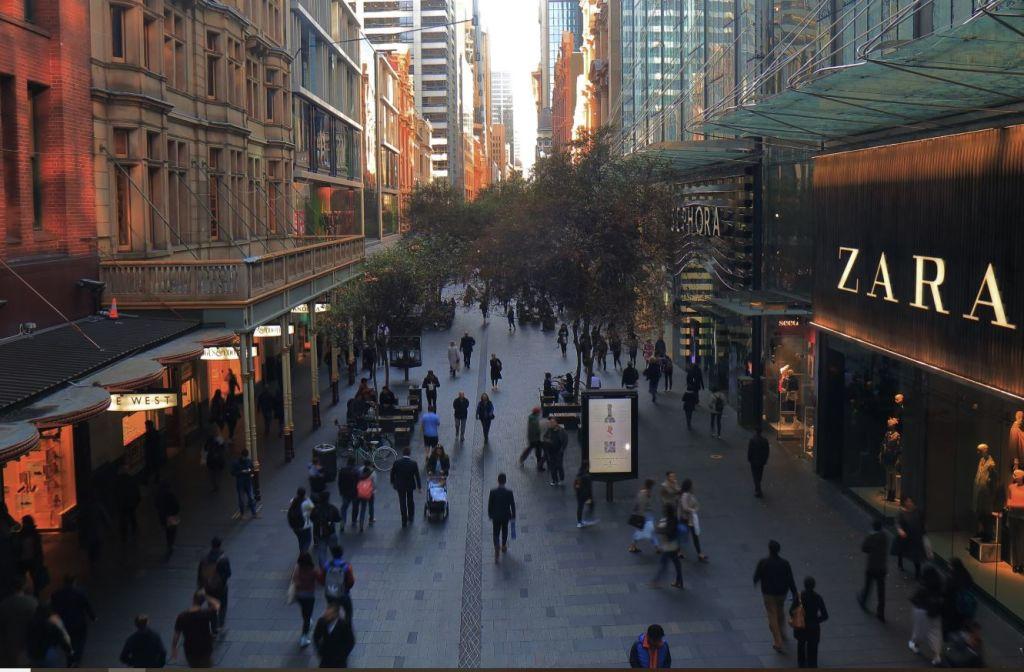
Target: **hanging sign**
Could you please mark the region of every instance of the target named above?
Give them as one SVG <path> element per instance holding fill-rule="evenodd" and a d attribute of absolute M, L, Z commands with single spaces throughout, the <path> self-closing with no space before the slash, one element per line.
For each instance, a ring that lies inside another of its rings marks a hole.
<path fill-rule="evenodd" d="M 330 311 L 330 304 L 322 303 L 315 303 L 314 308 L 315 314 L 324 313 Z M 291 313 L 298 314 L 308 314 L 308 304 L 301 304 L 291 309 Z"/>
<path fill-rule="evenodd" d="M 260 325 L 254 331 L 253 336 L 257 338 L 276 337 L 280 337 L 282 332 L 280 325 Z M 294 325 L 289 325 L 288 330 L 289 335 L 294 334 L 295 330 Z"/>
<path fill-rule="evenodd" d="M 229 346 L 222 346 L 220 347 L 204 347 L 204 352 L 200 359 L 210 361 L 219 361 L 238 360 L 239 349 Z M 258 351 L 254 345 L 251 349 L 251 353 L 253 357 L 257 357 Z"/>
<path fill-rule="evenodd" d="M 142 393 L 110 394 L 110 403 L 107 410 L 117 412 L 131 412 L 155 410 L 178 407 L 178 396 L 173 392 L 140 392 Z"/>

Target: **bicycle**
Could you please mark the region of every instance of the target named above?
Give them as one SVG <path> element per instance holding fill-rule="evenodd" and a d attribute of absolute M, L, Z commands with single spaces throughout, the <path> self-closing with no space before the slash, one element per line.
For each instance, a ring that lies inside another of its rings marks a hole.
<path fill-rule="evenodd" d="M 359 465 L 368 461 L 379 471 L 386 472 L 390 470 L 398 458 L 398 454 L 383 437 L 379 440 L 366 440 L 366 432 L 353 428 L 351 435 L 349 447 L 339 448 L 339 458 L 347 463 L 349 457 L 354 457 Z M 379 444 L 374 447 L 375 443 Z"/>

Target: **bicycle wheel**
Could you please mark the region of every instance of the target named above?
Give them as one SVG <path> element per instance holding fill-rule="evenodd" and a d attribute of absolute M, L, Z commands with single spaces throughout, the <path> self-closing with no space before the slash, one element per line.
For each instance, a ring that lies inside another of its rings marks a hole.
<path fill-rule="evenodd" d="M 398 458 L 398 454 L 394 449 L 387 445 L 383 445 L 374 450 L 372 460 L 374 467 L 380 471 L 390 471 L 392 467 Z"/>

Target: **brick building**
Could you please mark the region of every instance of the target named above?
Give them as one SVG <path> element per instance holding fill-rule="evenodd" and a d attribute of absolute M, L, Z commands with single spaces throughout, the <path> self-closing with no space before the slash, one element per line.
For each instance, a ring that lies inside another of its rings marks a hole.
<path fill-rule="evenodd" d="M 552 92 L 552 146 L 555 151 L 567 149 L 574 136 L 574 123 L 577 101 L 577 79 L 582 74 L 583 60 L 581 52 L 574 47 L 574 35 L 567 30 L 563 34 L 558 58 L 555 65 L 554 84 Z"/>
<path fill-rule="evenodd" d="M 0 257 L 71 320 L 90 313 L 94 305 L 92 293 L 76 285 L 81 278 L 97 278 L 96 232 L 92 180 L 89 44 L 90 23 L 87 0 L 0 0 L 0 209 Z M 21 323 L 35 323 L 39 329 L 65 321 L 5 268 L 0 271 L 0 339 L 18 332 Z"/>
<path fill-rule="evenodd" d="M 431 179 L 431 151 L 430 144 L 431 124 L 416 111 L 414 83 L 411 54 L 404 52 L 389 52 L 388 57 L 389 62 L 396 75 L 394 101 L 398 115 L 398 181 L 400 192 L 400 207 L 404 209 L 407 199 L 416 185 L 429 183 Z M 402 232 L 408 227 L 402 217 Z"/>

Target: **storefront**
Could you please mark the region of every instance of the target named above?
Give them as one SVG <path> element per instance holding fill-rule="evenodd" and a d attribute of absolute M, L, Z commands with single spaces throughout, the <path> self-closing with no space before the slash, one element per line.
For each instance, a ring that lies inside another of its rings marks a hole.
<path fill-rule="evenodd" d="M 1024 564 L 1024 508 L 1013 505 L 1024 492 L 1014 481 L 1013 468 L 1024 461 L 1024 266 L 1019 262 L 1024 236 L 1017 219 L 1024 206 L 1024 126 L 948 136 L 820 157 L 814 167 L 815 197 L 819 219 L 814 286 L 819 381 L 817 470 L 823 475 L 839 481 L 867 505 L 889 518 L 899 515 L 899 498 L 909 495 L 924 512 L 927 533 L 936 555 L 945 560 L 961 558 L 980 587 L 1018 617 L 1024 618 L 1024 574 L 1013 570 Z"/>

